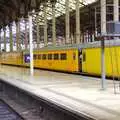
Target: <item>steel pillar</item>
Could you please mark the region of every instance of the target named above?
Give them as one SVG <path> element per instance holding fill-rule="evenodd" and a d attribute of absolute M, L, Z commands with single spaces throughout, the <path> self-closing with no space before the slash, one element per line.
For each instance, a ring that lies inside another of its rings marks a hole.
<path fill-rule="evenodd" d="M 1 51 L 1 47 L 2 41 L 1 30 L 0 28 L 0 53 Z"/>
<path fill-rule="evenodd" d="M 79 0 L 76 0 L 76 44 L 79 44 L 80 42 L 80 13 L 79 4 Z"/>
<path fill-rule="evenodd" d="M 18 40 L 19 47 L 19 51 L 23 50 L 22 49 L 21 42 L 21 33 L 20 28 L 21 30 L 20 25 L 20 21 L 19 21 L 18 25 L 18 29 L 19 33 L 18 31 L 19 41 Z"/>
<path fill-rule="evenodd" d="M 113 14 L 114 18 L 114 22 L 118 22 L 119 20 L 119 0 L 113 0 L 113 2 L 114 6 L 113 4 L 114 10 L 114 16 Z M 119 37 L 114 37 L 114 40 L 119 39 Z"/>
<path fill-rule="evenodd" d="M 3 29 L 4 33 L 4 50 L 6 53 L 6 42 L 7 44 L 6 39 L 6 28 Z"/>
<path fill-rule="evenodd" d="M 37 48 L 39 49 L 40 40 L 40 36 L 39 23 L 39 18 L 38 13 L 36 18 L 37 28 Z"/>
<path fill-rule="evenodd" d="M 20 35 L 20 22 L 18 22 L 20 21 L 16 22 L 16 41 L 17 51 L 20 51 L 21 50 L 21 46 Z"/>
<path fill-rule="evenodd" d="M 101 78 L 102 76 L 101 84 L 101 88 L 103 91 L 106 87 L 105 83 L 106 85 L 105 78 L 105 55 L 104 42 L 104 37 L 101 41 Z M 101 36 L 104 36 L 106 33 L 106 0 L 101 0 Z"/>
<path fill-rule="evenodd" d="M 69 44 L 70 42 L 70 24 L 69 11 L 69 0 L 65 0 L 65 4 L 66 14 L 65 18 L 66 16 L 65 22 L 66 20 L 66 26 L 65 24 L 66 30 L 66 43 Z"/>
<path fill-rule="evenodd" d="M 114 21 L 117 22 L 119 21 L 119 0 L 113 0 L 114 2 Z"/>
<path fill-rule="evenodd" d="M 32 17 L 33 16 L 29 15 L 29 39 L 30 43 L 29 41 L 30 51 L 30 74 L 32 77 L 34 73 L 33 68 L 33 40 L 32 27 Z"/>
<path fill-rule="evenodd" d="M 47 7 L 45 2 L 44 5 L 44 44 L 46 47 L 48 43 L 47 32 L 47 13 L 46 9 Z"/>
<path fill-rule="evenodd" d="M 20 23 L 16 22 L 16 51 L 19 51 L 19 40 L 18 31 L 19 33 L 18 24 Z"/>
<path fill-rule="evenodd" d="M 13 41 L 12 28 L 12 24 L 10 24 L 9 27 L 10 39 L 10 52 L 14 51 L 13 50 Z"/>
<path fill-rule="evenodd" d="M 102 36 L 106 34 L 106 0 L 101 0 L 101 34 Z"/>
<path fill-rule="evenodd" d="M 27 17 L 25 20 L 25 50 L 29 49 L 28 48 L 28 37 L 27 24 L 27 19 L 26 21 Z"/>
<path fill-rule="evenodd" d="M 102 38 L 101 43 L 101 78 L 102 76 L 101 85 L 101 89 L 104 90 L 106 89 L 105 83 L 106 85 L 105 76 L 105 43 L 103 42 L 105 42 Z"/>
<path fill-rule="evenodd" d="M 97 36 L 97 10 L 95 6 L 95 36 Z"/>
<path fill-rule="evenodd" d="M 55 3 L 53 3 L 52 6 L 52 33 L 53 45 L 56 46 L 56 24 L 55 11 Z"/>

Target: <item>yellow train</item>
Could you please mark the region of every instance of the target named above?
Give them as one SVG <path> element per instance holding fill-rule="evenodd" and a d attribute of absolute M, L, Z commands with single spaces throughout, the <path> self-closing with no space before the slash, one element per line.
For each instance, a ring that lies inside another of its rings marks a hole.
<path fill-rule="evenodd" d="M 34 66 L 35 68 L 39 68 L 55 70 L 65 71 L 72 72 L 78 72 L 80 68 L 79 67 L 79 62 L 78 55 L 79 51 L 78 50 L 76 47 L 69 47 L 71 48 L 64 47 L 61 49 L 58 47 L 54 48 L 55 49 L 51 48 L 45 48 L 37 50 L 34 50 L 34 57 L 33 55 L 34 61 Z M 13 65 L 24 66 L 29 66 L 29 51 L 25 51 L 21 52 L 5 52 L 1 54 L 1 64 Z"/>
<path fill-rule="evenodd" d="M 101 52 L 100 43 L 98 42 L 95 43 L 83 45 L 77 45 L 60 47 L 56 47 L 52 48 L 53 47 L 42 48 L 38 50 L 34 50 L 34 67 L 36 68 L 40 68 L 44 69 L 61 71 L 72 72 L 72 73 L 76 72 L 76 73 L 80 72 L 85 73 L 91 75 L 100 75 L 101 73 Z M 116 77 L 120 75 L 120 44 L 110 44 L 106 43 L 105 54 L 105 61 L 106 75 L 109 76 L 114 76 Z M 1 56 L 1 64 L 13 65 L 22 66 L 29 66 L 29 51 L 24 51 L 20 52 L 5 52 L 1 53 L 0 58 Z"/>

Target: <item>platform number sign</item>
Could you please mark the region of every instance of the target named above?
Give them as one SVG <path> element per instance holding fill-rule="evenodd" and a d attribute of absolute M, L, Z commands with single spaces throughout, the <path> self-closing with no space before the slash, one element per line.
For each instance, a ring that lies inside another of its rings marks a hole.
<path fill-rule="evenodd" d="M 24 62 L 26 63 L 30 63 L 30 54 L 25 54 L 24 57 Z"/>

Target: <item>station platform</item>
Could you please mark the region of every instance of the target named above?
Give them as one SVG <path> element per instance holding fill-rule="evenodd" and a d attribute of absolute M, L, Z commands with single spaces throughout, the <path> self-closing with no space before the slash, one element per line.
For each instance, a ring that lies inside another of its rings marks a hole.
<path fill-rule="evenodd" d="M 77 114 L 81 114 L 81 113 L 97 120 L 119 120 L 120 118 L 120 96 L 119 91 L 118 89 L 118 94 L 114 94 L 114 90 L 113 81 L 111 80 L 107 80 L 106 83 L 107 89 L 103 91 L 100 90 L 101 86 L 100 85 L 101 80 L 98 78 L 89 77 L 78 75 L 61 73 L 48 71 L 40 70 L 36 69 L 34 75 L 32 78 L 29 74 L 29 68 L 23 68 L 1 65 L 0 68 L 0 78 L 1 80 L 21 89 L 37 96 L 48 101 L 61 107 L 72 112 Z"/>

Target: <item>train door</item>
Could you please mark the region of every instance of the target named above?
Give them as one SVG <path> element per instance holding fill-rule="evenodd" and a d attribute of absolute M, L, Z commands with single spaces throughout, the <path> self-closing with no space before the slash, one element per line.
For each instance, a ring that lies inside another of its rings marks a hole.
<path fill-rule="evenodd" d="M 80 49 L 78 53 L 78 59 L 79 67 L 79 71 L 82 72 L 82 49 Z"/>

